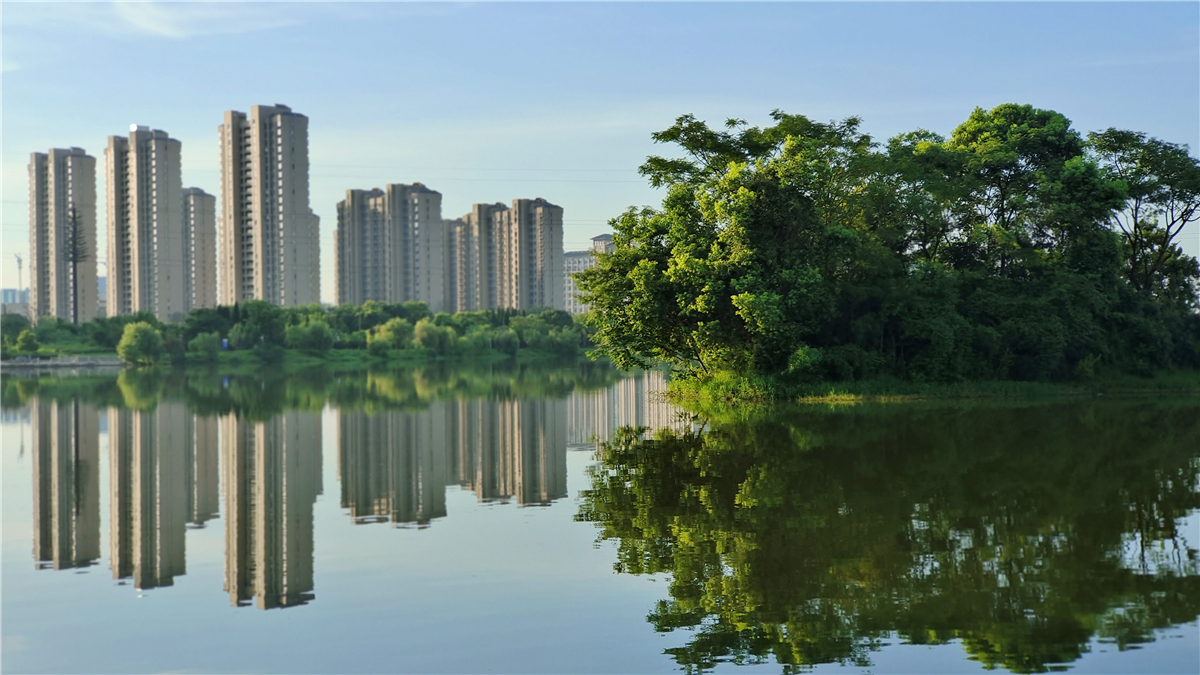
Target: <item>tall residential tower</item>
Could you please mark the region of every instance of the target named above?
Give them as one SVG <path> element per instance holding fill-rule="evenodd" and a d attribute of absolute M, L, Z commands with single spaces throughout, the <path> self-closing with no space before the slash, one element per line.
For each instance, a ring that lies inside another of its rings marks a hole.
<path fill-rule="evenodd" d="M 52 149 L 47 153 L 32 153 L 29 168 L 30 280 L 29 317 L 35 324 L 44 317 L 54 316 L 66 321 L 86 322 L 96 317 L 98 306 L 98 285 L 96 269 L 96 190 L 95 159 L 80 148 Z"/>
<path fill-rule="evenodd" d="M 449 235 L 452 229 L 441 217 L 441 194 L 419 183 L 387 185 L 384 189 L 362 190 L 347 190 L 346 199 L 337 204 L 338 226 L 335 232 L 337 293 L 337 303 L 358 305 L 370 300 L 385 302 L 424 301 L 433 312 L 455 311 L 452 280 L 448 278 Z"/>
<path fill-rule="evenodd" d="M 218 222 L 219 269 L 219 302 L 226 305 L 254 298 L 286 307 L 320 302 L 320 284 L 318 219 L 309 206 L 308 118 L 279 104 L 272 106 L 252 106 L 250 114 L 228 110 L 219 129 L 221 153 L 221 209 Z"/>
<path fill-rule="evenodd" d="M 542 199 L 513 199 L 512 208 L 498 215 L 497 240 L 497 306 L 519 309 L 542 307 L 561 309 L 565 308 L 563 278 L 563 209 Z"/>
<path fill-rule="evenodd" d="M 186 294 L 190 302 L 190 309 L 217 307 L 216 209 L 216 198 L 200 189 L 192 187 L 183 189 L 182 215 L 189 256 L 187 260 L 189 268 L 186 272 L 187 286 Z"/>
<path fill-rule="evenodd" d="M 128 137 L 110 136 L 106 151 L 108 245 L 107 314 L 113 316 L 149 311 L 162 321 L 179 321 L 191 310 L 187 289 L 190 272 L 190 243 L 185 235 L 181 204 L 181 143 L 164 132 L 133 124 Z"/>

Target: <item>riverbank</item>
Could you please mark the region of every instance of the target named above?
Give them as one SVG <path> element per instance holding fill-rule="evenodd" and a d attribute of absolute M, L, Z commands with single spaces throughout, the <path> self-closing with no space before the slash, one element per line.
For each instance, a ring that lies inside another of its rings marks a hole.
<path fill-rule="evenodd" d="M 697 378 L 678 379 L 671 381 L 669 399 L 682 406 L 719 407 L 789 402 L 804 403 L 901 402 L 936 399 L 1024 398 L 1123 396 L 1169 394 L 1200 395 L 1200 371 L 1162 372 L 1151 377 L 1117 376 L 1062 383 L 1013 381 L 987 381 L 944 383 L 914 382 L 890 379 L 802 384 L 785 384 L 765 378 L 750 378 L 727 374 L 716 374 L 703 379 Z"/>
<path fill-rule="evenodd" d="M 67 371 L 98 371 L 123 369 L 126 365 L 122 359 L 114 355 L 92 355 L 90 356 L 61 356 L 42 359 L 38 358 L 20 357 L 0 362 L 0 370 L 5 372 L 24 373 L 51 372 L 60 374 Z"/>

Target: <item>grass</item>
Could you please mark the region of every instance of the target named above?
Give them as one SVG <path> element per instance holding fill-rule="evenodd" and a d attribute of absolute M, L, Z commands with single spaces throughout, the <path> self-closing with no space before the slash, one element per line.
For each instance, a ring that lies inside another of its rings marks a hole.
<path fill-rule="evenodd" d="M 1084 381 L 1059 383 L 1010 381 L 985 381 L 946 383 L 912 382 L 895 379 L 880 379 L 852 382 L 793 384 L 771 378 L 718 373 L 706 377 L 675 380 L 671 382 L 671 399 L 682 405 L 694 404 L 706 407 L 784 402 L 823 403 L 895 402 L 935 399 L 1088 397 L 1113 395 L 1200 394 L 1200 371 L 1170 371 L 1146 378 L 1127 375 L 1095 378 Z"/>

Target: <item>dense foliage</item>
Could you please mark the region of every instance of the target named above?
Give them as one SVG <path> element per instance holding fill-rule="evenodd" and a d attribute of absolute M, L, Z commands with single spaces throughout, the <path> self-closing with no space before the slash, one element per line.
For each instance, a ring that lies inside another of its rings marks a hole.
<path fill-rule="evenodd" d="M 599 350 L 624 367 L 662 360 L 692 374 L 726 372 L 798 382 L 894 377 L 923 381 L 1000 380 L 1064 380 L 1104 373 L 1150 374 L 1171 367 L 1200 367 L 1199 265 L 1178 246 L 1182 226 L 1200 219 L 1200 164 L 1184 148 L 1133 132 L 1110 130 L 1084 139 L 1060 113 L 1012 104 L 975 112 L 948 139 L 924 130 L 897 136 L 882 147 L 861 131 L 857 117 L 829 125 L 775 111 L 775 125 L 760 129 L 732 119 L 721 132 L 686 114 L 653 138 L 682 148 L 684 158 L 650 157 L 640 172 L 668 192 L 660 209 L 631 209 L 613 221 L 615 252 L 599 255 L 596 267 L 576 277 L 586 302 L 590 302 Z"/>
<path fill-rule="evenodd" d="M 651 609 L 647 620 L 660 632 L 677 632 L 684 644 L 666 649 L 688 672 L 709 670 L 721 663 L 778 662 L 785 672 L 803 672 L 822 662 L 870 667 L 872 651 L 896 639 L 915 644 L 961 643 L 972 659 L 1021 674 L 1063 669 L 1087 651 L 1092 638 L 1124 650 L 1155 639 L 1156 629 L 1194 621 L 1200 610 L 1200 574 L 1194 530 L 1185 525 L 1200 504 L 1196 458 L 1200 426 L 1194 402 L 1129 400 L 1036 405 L 807 407 L 769 411 L 743 418 L 707 419 L 706 432 L 625 429 L 600 446 L 601 463 L 589 469 L 592 487 L 582 492 L 578 519 L 596 524 L 600 539 L 616 543 L 615 571 L 628 574 L 670 574 L 667 595 Z"/>
<path fill-rule="evenodd" d="M 139 335 L 152 330 L 162 341 L 158 356 L 168 356 L 172 362 L 212 363 L 224 348 L 251 353 L 268 364 L 282 359 L 284 347 L 318 356 L 333 350 L 366 350 L 373 356 L 383 358 L 397 355 L 447 357 L 494 353 L 510 356 L 525 348 L 552 355 L 573 356 L 589 344 L 589 330 L 566 311 L 549 309 L 487 311 L 431 314 L 426 304 L 418 302 L 394 303 L 368 302 L 360 306 L 345 305 L 327 308 L 318 305 L 284 308 L 260 301 L 250 301 L 234 305 L 192 310 L 180 324 L 164 324 L 145 312 L 74 324 L 49 317 L 32 328 L 23 316 L 5 315 L 2 330 L 3 356 L 112 353 L 131 325 L 140 324 Z M 23 342 L 18 341 L 24 330 L 29 333 Z"/>

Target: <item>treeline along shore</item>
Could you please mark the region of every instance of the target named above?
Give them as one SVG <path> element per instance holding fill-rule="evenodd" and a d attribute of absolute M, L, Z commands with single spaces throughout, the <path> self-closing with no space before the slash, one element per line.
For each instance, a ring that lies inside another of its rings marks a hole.
<path fill-rule="evenodd" d="M 331 361 L 335 362 L 422 361 L 433 359 L 576 357 L 589 345 L 589 330 L 566 311 L 550 309 L 519 310 L 503 309 L 433 315 L 424 302 L 386 303 L 371 301 L 362 305 L 279 307 L 259 300 L 191 311 L 180 323 L 161 323 L 149 312 L 98 319 L 78 324 L 49 318 L 32 327 L 24 316 L 12 314 L 3 316 L 2 341 L 4 359 L 24 357 L 45 358 L 91 354 L 117 354 L 129 365 L 205 365 L 219 363 L 248 366 L 296 362 Z"/>
<path fill-rule="evenodd" d="M 1197 302 L 1198 262 L 1179 245 L 1185 226 L 1200 218 L 1200 166 L 1187 147 L 1119 128 L 1081 135 L 1062 114 L 1010 103 L 988 110 L 976 109 L 948 138 L 922 129 L 879 142 L 861 131 L 858 117 L 825 124 L 775 110 L 771 127 L 759 128 L 733 118 L 717 129 L 687 114 L 653 139 L 673 146 L 671 156 L 651 156 L 639 170 L 666 194 L 660 208 L 632 208 L 614 220 L 613 252 L 597 254 L 597 265 L 576 276 L 599 350 L 621 368 L 665 361 L 674 368 L 677 393 L 718 400 L 778 399 L 884 382 L 912 385 L 1021 382 L 1076 383 L 1108 378 L 1177 376 L 1200 370 L 1200 316 Z"/>

